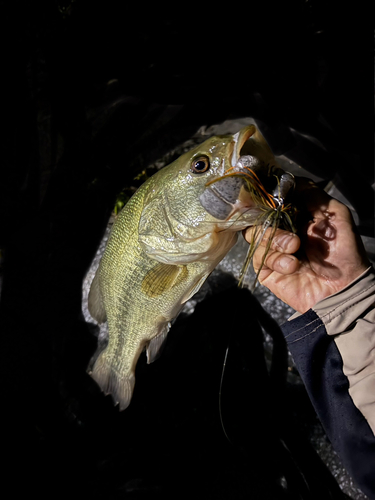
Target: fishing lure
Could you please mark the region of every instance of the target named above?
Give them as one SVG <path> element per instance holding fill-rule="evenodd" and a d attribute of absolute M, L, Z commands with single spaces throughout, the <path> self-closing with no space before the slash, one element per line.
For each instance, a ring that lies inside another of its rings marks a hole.
<path fill-rule="evenodd" d="M 294 223 L 297 211 L 296 207 L 290 203 L 285 202 L 288 195 L 294 189 L 295 183 L 294 177 L 290 172 L 285 172 L 278 168 L 276 173 L 270 174 L 276 181 L 276 185 L 271 195 L 267 190 L 257 174 L 255 169 L 251 167 L 255 161 L 252 156 L 246 155 L 240 157 L 236 165 L 229 168 L 222 176 L 212 180 L 205 185 L 207 187 L 217 182 L 233 177 L 239 177 L 245 181 L 245 185 L 253 200 L 254 204 L 260 212 L 253 224 L 254 228 L 252 239 L 249 246 L 245 260 L 240 273 L 239 286 L 244 287 L 245 283 L 245 279 L 254 255 L 264 237 L 267 230 L 270 229 L 270 233 L 263 258 L 253 283 L 250 291 L 254 291 L 262 268 L 277 230 L 280 227 L 295 233 L 296 229 Z"/>

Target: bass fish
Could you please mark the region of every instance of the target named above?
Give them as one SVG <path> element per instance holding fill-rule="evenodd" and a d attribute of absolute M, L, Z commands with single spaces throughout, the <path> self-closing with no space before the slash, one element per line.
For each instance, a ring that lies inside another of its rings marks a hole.
<path fill-rule="evenodd" d="M 130 404 L 135 384 L 135 367 L 141 352 L 146 349 L 148 364 L 156 359 L 165 341 L 173 319 L 177 316 L 183 306 L 201 287 L 203 283 L 236 242 L 238 232 L 251 225 L 263 223 L 263 233 L 272 218 L 264 213 L 286 213 L 283 197 L 293 180 L 278 165 L 270 148 L 258 129 L 252 124 L 234 134 L 212 137 L 183 155 L 148 179 L 130 199 L 115 220 L 104 253 L 90 289 L 88 305 L 91 316 L 99 323 L 108 322 L 109 342 L 88 372 L 106 394 L 111 394 L 114 401 L 122 411 Z"/>

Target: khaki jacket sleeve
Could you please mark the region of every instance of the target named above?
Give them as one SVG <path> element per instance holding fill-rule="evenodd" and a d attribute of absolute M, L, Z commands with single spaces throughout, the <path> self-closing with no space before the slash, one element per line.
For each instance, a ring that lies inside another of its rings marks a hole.
<path fill-rule="evenodd" d="M 346 468 L 363 492 L 371 499 L 375 499 L 375 273 L 372 266 L 345 288 L 321 301 L 303 315 L 297 314 L 282 326 L 283 333 L 307 391 L 329 439 L 339 455 Z"/>
<path fill-rule="evenodd" d="M 364 416 L 375 435 L 375 274 L 373 268 L 369 269 L 346 288 L 318 303 L 313 309 L 323 322 L 328 335 L 332 336 L 341 356 L 343 364 L 343 371 L 349 381 L 349 393 L 355 405 Z"/>

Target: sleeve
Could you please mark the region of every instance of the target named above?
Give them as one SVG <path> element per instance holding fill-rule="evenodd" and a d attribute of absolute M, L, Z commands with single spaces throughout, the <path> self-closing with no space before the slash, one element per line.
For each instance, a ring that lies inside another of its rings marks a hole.
<path fill-rule="evenodd" d="M 327 435 L 346 468 L 363 492 L 371 499 L 375 499 L 375 274 L 372 266 L 349 285 L 339 292 L 321 301 L 303 315 L 294 316 L 281 327 L 288 346 L 314 407 Z"/>

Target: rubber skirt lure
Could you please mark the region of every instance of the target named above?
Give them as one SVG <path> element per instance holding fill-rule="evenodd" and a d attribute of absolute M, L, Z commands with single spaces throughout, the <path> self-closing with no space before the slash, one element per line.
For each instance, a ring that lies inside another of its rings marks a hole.
<path fill-rule="evenodd" d="M 296 231 L 294 224 L 297 211 L 296 207 L 290 203 L 286 203 L 286 199 L 294 189 L 295 183 L 294 176 L 290 173 L 277 168 L 275 173 L 270 173 L 271 180 L 275 186 L 271 193 L 266 189 L 260 178 L 261 173 L 256 171 L 248 166 L 253 157 L 245 156 L 240 157 L 236 166 L 230 168 L 221 176 L 208 182 L 206 188 L 217 182 L 233 177 L 237 177 L 243 179 L 246 189 L 250 194 L 255 208 L 250 209 L 257 214 L 251 224 L 254 228 L 251 241 L 248 250 L 240 275 L 239 282 L 239 287 L 244 287 L 246 275 L 253 260 L 254 254 L 261 243 L 268 229 L 270 230 L 264 255 L 260 266 L 257 272 L 253 283 L 250 288 L 253 292 L 259 279 L 259 275 L 272 244 L 273 239 L 279 227 L 295 233 Z"/>

